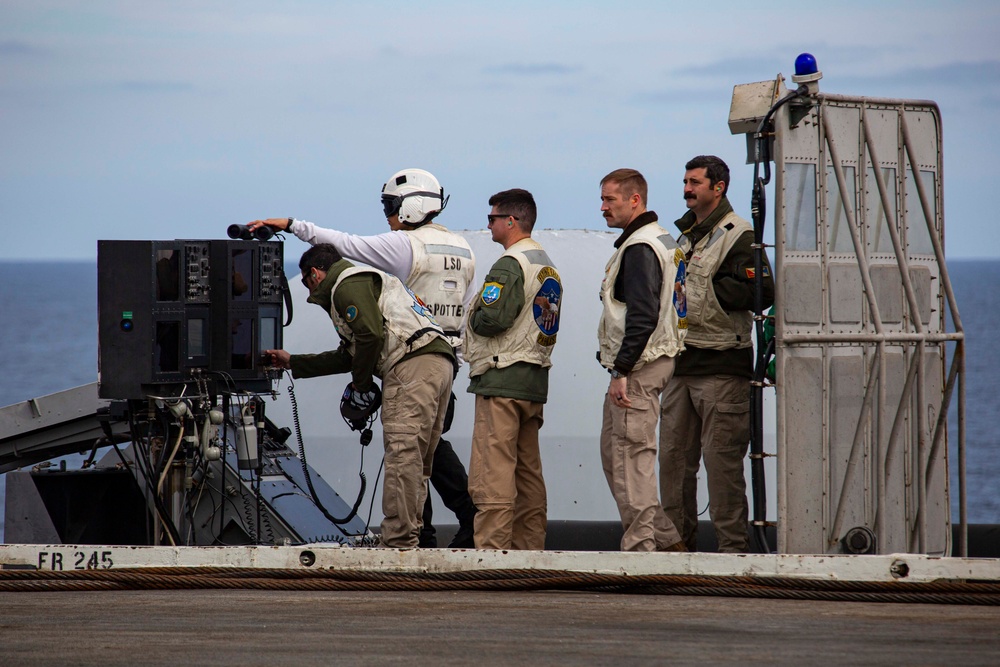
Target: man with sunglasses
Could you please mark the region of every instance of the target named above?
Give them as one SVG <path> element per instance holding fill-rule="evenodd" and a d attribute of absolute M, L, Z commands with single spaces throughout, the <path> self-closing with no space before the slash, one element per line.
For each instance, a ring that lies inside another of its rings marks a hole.
<path fill-rule="evenodd" d="M 398 277 L 423 301 L 434 318 L 449 336 L 460 338 L 464 335 L 466 310 L 476 294 L 474 255 L 466 239 L 434 221 L 447 205 L 448 200 L 436 177 L 424 170 L 410 168 L 394 173 L 383 186 L 381 196 L 383 211 L 391 231 L 375 235 L 361 236 L 319 227 L 310 222 L 293 218 L 274 218 L 249 222 L 251 231 L 263 226 L 285 231 L 310 244 L 327 243 L 333 245 L 344 258 L 364 263 Z M 442 439 L 435 450 L 431 482 L 447 507 L 454 512 L 459 522 L 459 529 L 449 548 L 473 548 L 473 523 L 476 510 L 468 492 L 468 478 L 465 468 L 448 441 Z M 431 499 L 428 495 L 424 509 L 420 547 L 437 547 L 436 532 L 433 527 Z"/>
<path fill-rule="evenodd" d="M 492 239 L 506 250 L 487 273 L 483 287 L 470 312 L 465 352 L 470 368 L 470 392 L 477 396 L 470 468 L 470 493 L 479 510 L 475 519 L 475 546 L 479 549 L 519 549 L 544 550 L 547 521 L 547 502 L 537 435 L 543 422 L 543 406 L 547 399 L 550 358 L 557 337 L 562 291 L 561 279 L 543 247 L 530 236 L 538 213 L 532 194 L 521 188 L 497 193 L 488 201 L 492 208 L 487 217 Z"/>

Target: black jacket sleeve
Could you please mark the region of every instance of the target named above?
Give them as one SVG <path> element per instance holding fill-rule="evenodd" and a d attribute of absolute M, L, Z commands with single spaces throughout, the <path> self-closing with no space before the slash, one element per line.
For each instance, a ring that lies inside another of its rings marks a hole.
<path fill-rule="evenodd" d="M 615 287 L 616 297 L 626 304 L 625 336 L 614 365 L 619 372 L 629 373 L 636 364 L 659 320 L 659 306 L 663 279 L 662 270 L 654 250 L 644 244 L 636 244 L 626 250 L 622 259 L 621 268 Z"/>
<path fill-rule="evenodd" d="M 754 284 L 753 231 L 748 231 L 740 236 L 720 265 L 713 279 L 714 291 L 721 307 L 727 311 L 743 311 L 752 310 L 754 305 Z M 762 307 L 767 310 L 774 302 L 774 285 L 773 274 L 765 252 L 763 259 L 764 289 Z"/>

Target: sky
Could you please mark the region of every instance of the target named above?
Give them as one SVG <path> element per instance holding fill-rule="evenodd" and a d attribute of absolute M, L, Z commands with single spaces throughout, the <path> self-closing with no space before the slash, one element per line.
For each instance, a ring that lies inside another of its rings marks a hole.
<path fill-rule="evenodd" d="M 844 94 L 936 100 L 943 114 L 946 247 L 949 258 L 1000 257 L 993 224 L 983 200 L 999 180 L 997 110 L 1000 104 L 1000 3 L 961 1 L 719 2 L 700 4 L 657 2 L 400 2 L 144 0 L 3 0 L 0 9 L 0 218 L 5 234 L 0 260 L 95 259 L 98 239 L 223 238 L 227 225 L 265 217 L 295 217 L 362 235 L 387 231 L 379 202 L 380 187 L 395 170 L 416 166 L 434 172 L 452 198 L 441 220 L 454 229 L 484 228 L 490 194 L 516 186 L 530 189 L 539 203 L 539 228 L 606 228 L 599 212 L 599 180 L 615 167 L 637 167 L 650 181 L 649 204 L 668 224 L 682 214 L 683 164 L 696 154 L 719 154 L 734 173 L 729 199 L 748 218 L 752 167 L 745 165 L 745 138 L 729 134 L 727 121 L 733 85 L 791 75 L 799 52 L 814 54 L 824 75 L 820 90 Z"/>

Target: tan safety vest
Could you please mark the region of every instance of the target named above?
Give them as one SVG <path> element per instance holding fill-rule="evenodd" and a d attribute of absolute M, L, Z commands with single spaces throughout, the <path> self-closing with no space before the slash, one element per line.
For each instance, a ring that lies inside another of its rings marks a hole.
<path fill-rule="evenodd" d="M 512 245 L 503 255 L 517 259 L 524 276 L 524 305 L 511 327 L 499 335 L 490 337 L 477 335 L 470 327 L 466 332 L 465 355 L 470 365 L 470 377 L 481 375 L 491 368 L 504 368 L 518 362 L 527 362 L 546 368 L 551 366 L 551 355 L 558 331 L 562 296 L 562 286 L 561 279 L 548 255 L 538 242 L 530 238 L 525 238 Z"/>
<path fill-rule="evenodd" d="M 463 301 L 470 284 L 475 280 L 475 263 L 471 247 L 464 237 L 434 223 L 429 223 L 407 232 L 407 237 L 411 244 L 413 255 L 411 272 L 405 283 L 426 304 L 432 315 L 448 335 L 460 336 L 466 319 Z"/>
<path fill-rule="evenodd" d="M 442 338 L 454 345 L 454 340 L 448 338 L 440 327 L 430 315 L 425 305 L 396 277 L 373 268 L 352 267 L 343 271 L 337 279 L 330 293 L 335 294 L 338 287 L 348 277 L 364 273 L 376 274 L 381 278 L 382 286 L 378 303 L 384 322 L 384 343 L 374 373 L 380 378 L 407 354 L 428 344 L 436 338 Z M 349 352 L 353 355 L 355 351 L 354 335 L 346 320 L 337 311 L 335 307 L 331 307 L 330 316 L 341 338 L 347 342 Z"/>
<path fill-rule="evenodd" d="M 684 333 L 687 325 L 684 316 L 684 289 L 683 254 L 667 230 L 654 222 L 639 228 L 618 248 L 607 263 L 600 293 L 603 309 L 598 331 L 601 364 L 608 369 L 613 367 L 625 336 L 626 304 L 614 298 L 614 286 L 621 267 L 621 262 L 627 249 L 638 244 L 644 244 L 653 249 L 659 262 L 663 276 L 663 285 L 661 289 L 658 322 L 633 370 L 637 370 L 647 363 L 664 356 L 675 356 L 684 349 Z"/>
<path fill-rule="evenodd" d="M 749 223 L 731 211 L 719 221 L 712 231 L 699 240 L 691 252 L 691 241 L 685 236 L 681 236 L 679 243 L 685 254 L 692 253 L 687 265 L 688 330 L 686 342 L 695 347 L 703 349 L 722 350 L 751 347 L 752 315 L 749 311 L 724 311 L 715 296 L 712 279 L 720 265 L 740 236 L 753 229 Z"/>

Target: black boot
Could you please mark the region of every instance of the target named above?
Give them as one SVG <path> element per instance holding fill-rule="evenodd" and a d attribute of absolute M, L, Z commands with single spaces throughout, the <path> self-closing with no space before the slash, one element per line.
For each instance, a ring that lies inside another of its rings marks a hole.
<path fill-rule="evenodd" d="M 440 439 L 435 450 L 430 481 L 440 496 L 446 507 L 454 513 L 459 522 L 459 529 L 448 548 L 473 548 L 474 518 L 477 510 L 468 492 L 468 474 L 449 441 Z M 425 529 L 428 524 L 425 518 Z M 425 516 L 427 508 L 425 504 Z"/>

